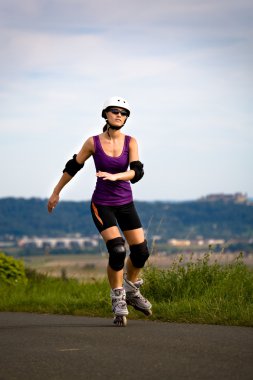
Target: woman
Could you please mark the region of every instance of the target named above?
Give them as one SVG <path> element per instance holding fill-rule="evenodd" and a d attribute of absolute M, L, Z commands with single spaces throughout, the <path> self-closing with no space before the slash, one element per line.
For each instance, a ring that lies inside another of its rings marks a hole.
<path fill-rule="evenodd" d="M 48 202 L 48 211 L 52 212 L 59 200 L 59 194 L 64 187 L 84 165 L 85 161 L 92 155 L 96 169 L 97 182 L 91 201 L 91 211 L 94 222 L 105 242 L 109 253 L 109 259 L 107 269 L 108 278 L 111 288 L 112 309 L 114 313 L 114 324 L 125 327 L 128 313 L 127 303 L 147 315 L 151 315 L 151 304 L 141 294 L 139 289 L 143 282 L 138 276 L 149 256 L 149 253 L 142 226 L 134 205 L 130 182 L 135 183 L 141 179 L 144 174 L 143 165 L 139 160 L 137 143 L 135 138 L 123 134 L 121 130 L 130 115 L 130 108 L 128 102 L 120 97 L 111 97 L 105 102 L 102 112 L 102 117 L 107 121 L 101 134 L 88 138 L 77 155 L 67 162 L 61 178 L 55 188 Z M 126 274 L 123 280 L 123 272 L 126 254 L 125 241 L 121 235 L 120 230 L 122 231 L 130 249 L 130 254 L 126 261 Z"/>

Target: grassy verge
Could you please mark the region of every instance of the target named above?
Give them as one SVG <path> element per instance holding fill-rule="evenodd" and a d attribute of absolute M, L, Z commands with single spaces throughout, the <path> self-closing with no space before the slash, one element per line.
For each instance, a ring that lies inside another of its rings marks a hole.
<path fill-rule="evenodd" d="M 216 262 L 210 266 L 210 254 L 206 254 L 202 259 L 195 262 L 190 261 L 184 263 L 182 257 L 167 270 L 161 270 L 154 268 L 148 268 L 145 274 L 145 290 L 150 299 L 156 300 L 154 307 L 158 315 L 158 319 L 165 321 L 173 321 L 191 323 L 201 323 L 231 325 L 253 326 L 253 271 L 243 263 L 241 255 L 233 263 L 226 265 L 221 265 Z"/>
<path fill-rule="evenodd" d="M 253 326 L 253 271 L 245 265 L 240 257 L 231 264 L 227 265 L 221 265 L 216 262 L 211 265 L 209 253 L 196 262 L 191 261 L 185 262 L 182 257 L 178 260 L 167 270 L 157 269 L 149 265 L 143 274 L 145 281 L 142 292 L 153 304 L 153 320 L 193 323 L 201 323 L 231 325 Z M 109 286 L 106 280 L 101 280 L 90 283 L 81 283 L 73 279 L 64 280 L 37 274 L 35 271 L 27 271 L 28 279 L 27 284 L 6 285 L 0 284 L 0 311 L 21 311 L 80 315 L 108 317 L 112 316 L 109 293 Z M 130 312 L 129 318 L 146 318 L 139 313 L 129 308 Z"/>

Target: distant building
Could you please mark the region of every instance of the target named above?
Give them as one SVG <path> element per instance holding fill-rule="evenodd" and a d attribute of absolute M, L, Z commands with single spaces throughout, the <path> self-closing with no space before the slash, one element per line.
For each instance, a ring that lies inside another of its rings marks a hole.
<path fill-rule="evenodd" d="M 225 240 L 223 239 L 209 239 L 208 241 L 208 245 L 223 245 L 225 244 Z"/>
<path fill-rule="evenodd" d="M 97 239 L 93 238 L 85 237 L 59 237 L 55 238 L 47 237 L 24 237 L 18 241 L 18 246 L 23 248 L 28 247 L 41 248 L 64 249 L 68 249 L 93 247 L 97 247 L 99 243 Z"/>
<path fill-rule="evenodd" d="M 212 194 L 205 196 L 202 197 L 198 200 L 200 201 L 204 201 L 213 202 L 222 201 L 226 203 L 230 202 L 235 203 L 245 203 L 249 200 L 248 199 L 246 192 L 245 194 L 238 192 L 239 193 L 231 194 L 223 194 L 225 193 Z"/>
<path fill-rule="evenodd" d="M 191 241 L 189 240 L 184 240 L 174 239 L 170 239 L 168 242 L 169 245 L 176 247 L 187 247 L 191 245 Z"/>

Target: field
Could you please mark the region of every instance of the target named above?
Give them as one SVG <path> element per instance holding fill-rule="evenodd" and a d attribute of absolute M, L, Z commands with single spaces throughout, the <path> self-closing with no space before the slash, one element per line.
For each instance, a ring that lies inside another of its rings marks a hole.
<path fill-rule="evenodd" d="M 24 258 L 24 262 L 26 267 L 33 269 L 40 273 L 55 277 L 72 278 L 82 281 L 92 281 L 106 277 L 107 255 L 88 255 L 84 254 L 80 255 L 64 255 L 57 255 L 33 256 Z M 181 256 L 184 258 L 184 262 L 188 262 L 190 260 L 194 262 L 201 259 L 204 254 L 192 254 L 187 253 L 182 255 L 177 254 L 165 256 L 161 255 L 153 255 L 150 257 L 147 265 L 156 267 L 160 269 L 168 269 Z M 210 256 L 210 263 L 216 262 L 223 264 L 227 264 L 233 262 L 239 254 L 218 253 L 220 254 L 212 253 Z M 248 266 L 253 267 L 253 254 L 245 256 L 243 261 Z"/>

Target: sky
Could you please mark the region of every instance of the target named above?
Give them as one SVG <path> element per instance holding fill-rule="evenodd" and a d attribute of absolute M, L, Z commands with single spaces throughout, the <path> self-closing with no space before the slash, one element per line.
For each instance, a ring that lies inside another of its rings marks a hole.
<path fill-rule="evenodd" d="M 208 194 L 241 192 L 253 197 L 253 177 L 252 173 L 253 151 L 253 5 L 251 0 L 145 0 L 121 2 L 110 0 L 0 0 L 0 146 L 1 176 L 0 197 L 48 198 L 59 179 L 66 162 L 80 149 L 86 139 L 101 132 L 104 124 L 101 114 L 104 101 L 111 96 L 120 96 L 127 99 L 131 107 L 131 115 L 121 132 L 136 137 L 139 146 L 140 160 L 144 163 L 145 175 L 141 181 L 132 186 L 135 199 L 140 201 L 169 200 L 180 201 L 197 199 Z M 61 200 L 90 200 L 96 181 L 93 159 L 89 158 L 84 167 L 62 191 Z"/>

